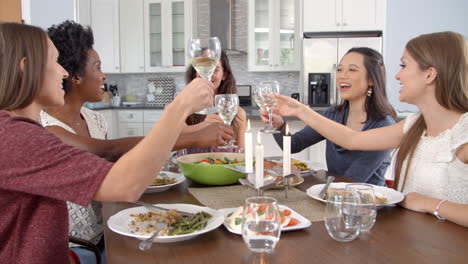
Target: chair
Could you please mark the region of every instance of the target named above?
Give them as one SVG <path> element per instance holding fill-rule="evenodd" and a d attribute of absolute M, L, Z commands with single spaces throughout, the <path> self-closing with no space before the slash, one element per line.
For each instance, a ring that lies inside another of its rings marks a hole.
<path fill-rule="evenodd" d="M 94 253 L 96 257 L 96 263 L 99 264 L 101 263 L 101 253 L 99 248 L 95 245 L 89 241 L 84 239 L 78 238 L 73 236 L 69 236 L 69 242 L 70 242 L 81 245 L 82 246 L 88 249 Z"/>

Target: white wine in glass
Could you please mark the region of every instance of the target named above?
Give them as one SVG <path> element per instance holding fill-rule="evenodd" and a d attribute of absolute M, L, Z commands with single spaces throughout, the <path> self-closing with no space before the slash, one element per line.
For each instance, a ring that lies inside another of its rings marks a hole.
<path fill-rule="evenodd" d="M 264 111 L 268 112 L 269 120 L 268 124 L 261 131 L 265 133 L 275 134 L 276 133 L 281 133 L 273 127 L 272 122 L 272 112 L 274 107 L 275 107 L 278 99 L 269 97 L 274 94 L 279 94 L 280 87 L 279 82 L 275 81 L 262 81 L 254 90 L 254 99 L 258 106 Z"/>
<path fill-rule="evenodd" d="M 225 125 L 231 125 L 232 120 L 234 119 L 237 114 L 239 106 L 239 99 L 237 94 L 219 94 L 215 96 L 215 107 L 219 110 L 218 114 L 223 120 Z M 218 147 L 220 148 L 231 148 L 238 147 L 234 143 L 234 139 L 232 139 L 223 146 Z"/>
<path fill-rule="evenodd" d="M 210 81 L 213 73 L 220 59 L 222 50 L 221 49 L 221 45 L 217 37 L 213 37 L 209 38 L 191 38 L 189 41 L 189 46 L 188 51 L 190 60 L 192 65 L 200 76 L 202 78 Z M 218 108 L 212 106 L 195 113 L 200 114 L 209 114 L 218 113 Z"/>

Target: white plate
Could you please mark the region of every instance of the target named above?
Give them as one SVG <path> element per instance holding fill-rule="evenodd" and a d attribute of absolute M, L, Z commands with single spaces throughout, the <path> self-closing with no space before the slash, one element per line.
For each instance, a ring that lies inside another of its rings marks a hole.
<path fill-rule="evenodd" d="M 161 173 L 165 173 L 170 178 L 176 178 L 176 182 L 171 184 L 155 186 L 148 186 L 144 193 L 152 193 L 165 191 L 172 187 L 181 183 L 185 181 L 186 178 L 181 174 L 179 173 L 175 173 L 167 171 L 161 171 Z M 157 178 L 161 178 L 158 174 Z"/>
<path fill-rule="evenodd" d="M 311 222 L 298 213 L 292 209 L 284 205 L 279 205 L 280 210 L 281 209 L 287 209 L 291 211 L 291 215 L 289 215 L 293 218 L 295 218 L 300 221 L 297 225 L 293 226 L 287 226 L 282 228 L 281 231 L 290 231 L 303 229 L 309 227 L 311 224 Z M 223 209 L 219 209 L 218 211 L 223 214 L 224 218 L 226 219 L 228 214 L 233 212 L 238 208 L 225 208 Z M 242 233 L 238 231 L 233 229 L 224 221 L 224 225 L 228 231 L 235 234 L 242 235 Z"/>
<path fill-rule="evenodd" d="M 315 171 L 322 170 L 327 170 L 327 166 L 326 165 L 319 162 L 312 161 L 306 160 L 302 160 L 291 158 L 294 160 L 298 160 L 307 164 L 308 168 Z M 282 163 L 282 158 L 278 157 L 266 157 L 265 159 L 273 161 Z"/>
<path fill-rule="evenodd" d="M 395 204 L 401 202 L 404 198 L 404 194 L 393 189 L 382 186 L 379 186 L 373 185 L 374 189 L 374 192 L 379 196 L 384 196 L 389 199 L 388 200 L 387 204 Z M 326 200 L 319 198 L 319 196 L 318 195 L 323 188 L 325 184 L 317 184 L 312 186 L 305 192 L 314 199 L 324 202 L 326 202 Z M 347 182 L 339 182 L 335 183 L 331 183 L 329 188 L 345 188 L 346 185 L 351 183 Z"/>
<path fill-rule="evenodd" d="M 196 213 L 202 211 L 206 212 L 212 215 L 212 217 L 208 222 L 206 227 L 199 231 L 188 234 L 171 236 L 157 236 L 153 242 L 166 243 L 188 240 L 197 236 L 215 229 L 224 223 L 224 215 L 216 210 L 206 207 L 189 204 L 156 204 L 158 206 L 169 209 L 175 209 L 191 213 Z M 129 224 L 133 218 L 131 214 L 145 213 L 149 211 L 144 207 L 135 207 L 120 211 L 108 219 L 107 224 L 112 231 L 122 235 L 136 238 L 142 240 L 149 238 L 151 234 L 144 235 L 140 234 L 132 233 Z"/>

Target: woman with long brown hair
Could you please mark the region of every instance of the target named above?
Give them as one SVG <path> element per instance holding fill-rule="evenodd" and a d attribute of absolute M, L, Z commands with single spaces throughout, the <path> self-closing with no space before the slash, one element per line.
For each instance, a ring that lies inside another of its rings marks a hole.
<path fill-rule="evenodd" d="M 297 116 L 313 128 L 333 142 L 349 150 L 380 150 L 397 148 L 394 162 L 389 173 L 394 173 L 395 187 L 407 195 L 401 205 L 415 211 L 434 214 L 438 219 L 446 219 L 464 226 L 468 226 L 468 158 L 468 80 L 468 48 L 467 41 L 462 35 L 452 32 L 439 32 L 420 36 L 408 41 L 401 60 L 401 71 L 395 76 L 401 85 L 399 101 L 415 104 L 421 111 L 394 125 L 362 132 L 356 131 L 325 118 L 302 104 L 285 96 L 277 96 L 278 102 L 277 113 L 287 116 Z"/>
<path fill-rule="evenodd" d="M 236 80 L 235 80 L 229 61 L 228 57 L 223 50 L 220 60 L 217 65 L 211 79 L 215 90 L 215 95 L 222 94 L 237 94 Z M 240 148 L 244 148 L 244 131 L 245 133 L 247 119 L 245 110 L 240 107 L 231 125 L 234 131 L 234 136 L 235 144 Z M 208 123 L 213 122 L 222 122 L 222 119 L 218 115 L 214 114 L 206 115 L 192 114 L 187 118 L 186 123 L 190 126 L 198 124 L 204 121 Z M 218 149 L 217 145 L 212 147 L 198 148 L 188 148 L 184 150 L 186 154 L 201 152 L 208 152 L 225 151 Z M 199 76 L 192 65 L 190 65 L 185 74 L 185 79 L 187 84 Z"/>
<path fill-rule="evenodd" d="M 363 131 L 395 124 L 396 115 L 386 96 L 385 82 L 385 68 L 382 55 L 373 49 L 364 47 L 351 48 L 343 57 L 336 69 L 336 89 L 340 92 L 340 96 L 343 100 L 341 104 L 329 108 L 322 115 L 328 118 L 357 131 Z M 363 182 L 378 185 L 385 185 L 385 173 L 390 162 L 390 150 L 370 151 L 353 151 L 347 150 L 335 144 L 329 140 L 326 140 L 326 156 L 328 171 L 348 177 L 358 182 Z M 294 154 L 325 139 L 327 139 L 311 127 L 307 126 L 291 136 L 291 150 Z M 273 115 L 273 125 L 281 130 L 282 134 L 274 134 L 274 138 L 280 147 L 282 147 L 282 141 L 285 130 L 285 121 L 279 115 Z M 261 118 L 265 123 L 269 121 L 267 115 L 264 111 Z"/>
<path fill-rule="evenodd" d="M 62 88 L 62 80 L 68 77 L 68 73 L 58 62 L 59 52 L 43 30 L 37 27 L 14 23 L 0 23 L 0 139 L 0 206 L 2 210 L 2 217 L 0 223 L 0 263 L 68 263 L 68 213 L 66 200 L 87 207 L 91 200 L 102 201 L 134 201 L 138 199 L 160 170 L 185 125 L 186 116 L 213 103 L 213 84 L 199 78 L 190 83 L 166 108 L 160 119 L 146 137 L 114 163 L 108 161 L 86 151 L 78 149 L 64 143 L 37 122 L 41 110 L 64 105 L 64 92 Z"/>

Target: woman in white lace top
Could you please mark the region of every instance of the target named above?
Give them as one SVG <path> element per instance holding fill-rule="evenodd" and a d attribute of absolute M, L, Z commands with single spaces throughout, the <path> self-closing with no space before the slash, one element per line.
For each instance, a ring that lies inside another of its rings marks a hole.
<path fill-rule="evenodd" d="M 297 116 L 314 129 L 333 142 L 349 150 L 374 150 L 397 149 L 391 166 L 387 173 L 393 173 L 396 187 L 406 195 L 405 200 L 400 204 L 404 207 L 415 211 L 434 214 L 439 219 L 447 219 L 461 225 L 468 227 L 468 132 L 468 52 L 468 44 L 463 35 L 452 32 L 440 32 L 418 36 L 408 42 L 401 59 L 401 71 L 395 76 L 401 85 L 399 101 L 416 105 L 421 111 L 394 125 L 361 132 L 355 131 L 322 116 L 300 103 L 288 97 L 279 95 L 276 113 L 286 116 Z"/>

